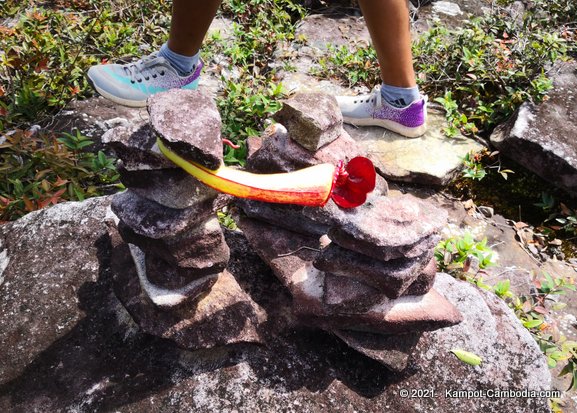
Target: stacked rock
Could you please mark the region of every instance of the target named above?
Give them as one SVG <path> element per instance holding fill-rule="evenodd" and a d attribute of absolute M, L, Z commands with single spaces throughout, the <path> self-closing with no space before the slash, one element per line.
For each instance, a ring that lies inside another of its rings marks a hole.
<path fill-rule="evenodd" d="M 410 195 L 387 197 L 387 183 L 380 177 L 377 187 L 361 207 L 348 210 L 339 208 L 331 201 L 323 208 L 301 207 L 265 204 L 253 201 L 239 201 L 248 218 L 241 220 L 241 227 L 252 246 L 269 265 L 293 297 L 293 312 L 301 322 L 327 330 L 337 335 L 352 347 L 395 370 L 401 370 L 406 366 L 409 354 L 422 332 L 450 326 L 461 321 L 461 313 L 432 287 L 436 272 L 433 250 L 439 239 L 437 233 L 446 221 L 446 213 L 430 204 Z M 274 125 L 262 141 L 262 146 L 248 158 L 248 167 L 262 173 L 285 171 L 322 162 L 335 162 L 339 159 L 347 159 L 364 154 L 342 128 L 342 117 L 333 97 L 307 93 L 287 101 L 274 118 L 283 125 Z"/>
<path fill-rule="evenodd" d="M 230 200 L 198 181 L 170 162 L 160 153 L 155 143 L 159 137 L 165 145 L 183 157 L 211 169 L 216 169 L 222 162 L 222 141 L 220 133 L 220 114 L 210 98 L 197 91 L 176 90 L 156 95 L 149 100 L 150 123 L 134 131 L 122 127 L 110 130 L 102 140 L 113 149 L 122 162 L 119 168 L 121 180 L 128 190 L 113 197 L 112 210 L 118 219 L 117 230 L 130 252 L 134 266 L 134 277 L 126 277 L 121 267 L 117 275 L 116 290 L 118 296 L 140 326 L 149 333 L 172 339 L 183 346 L 192 349 L 209 347 L 235 342 L 260 341 L 255 327 L 264 320 L 264 313 L 242 290 L 226 269 L 230 254 L 215 212 Z M 211 331 L 208 326 L 212 323 L 221 323 Z M 227 311 L 232 306 L 236 306 L 237 310 Z"/>

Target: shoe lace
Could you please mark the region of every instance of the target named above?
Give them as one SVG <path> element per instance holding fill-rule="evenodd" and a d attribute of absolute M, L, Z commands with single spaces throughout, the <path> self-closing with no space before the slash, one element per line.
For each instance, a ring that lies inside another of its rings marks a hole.
<path fill-rule="evenodd" d="M 380 90 L 380 85 L 376 85 L 373 89 L 369 95 L 366 95 L 361 98 L 360 96 L 359 99 L 354 101 L 355 105 L 357 103 L 371 103 L 373 107 L 373 108 L 377 108 L 381 106 L 382 104 L 382 96 Z"/>
<path fill-rule="evenodd" d="M 123 68 L 127 77 L 129 77 L 132 83 L 140 83 L 144 80 L 148 81 L 151 77 L 155 79 L 158 75 L 163 76 L 165 75 L 165 69 L 162 65 L 163 59 L 159 58 L 156 53 L 154 53 L 139 60 L 133 63 L 127 64 Z"/>

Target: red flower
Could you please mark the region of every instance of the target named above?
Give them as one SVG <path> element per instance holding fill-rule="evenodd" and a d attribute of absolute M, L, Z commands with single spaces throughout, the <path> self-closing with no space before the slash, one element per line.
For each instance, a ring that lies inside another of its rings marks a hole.
<path fill-rule="evenodd" d="M 331 197 L 336 204 L 343 208 L 353 208 L 362 205 L 366 200 L 367 194 L 374 190 L 376 181 L 376 173 L 373 163 L 368 159 L 364 157 L 355 157 L 345 166 L 340 162 L 338 166 L 338 171 L 335 178 L 335 182 Z"/>

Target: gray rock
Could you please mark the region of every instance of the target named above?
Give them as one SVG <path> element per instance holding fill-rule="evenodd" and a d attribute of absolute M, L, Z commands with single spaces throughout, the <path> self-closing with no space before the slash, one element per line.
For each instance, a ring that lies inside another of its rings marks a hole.
<path fill-rule="evenodd" d="M 362 313 L 368 310 L 383 298 L 383 294 L 377 290 L 352 278 L 338 276 L 328 273 L 324 277 L 324 291 L 323 300 L 330 312 L 335 313 Z"/>
<path fill-rule="evenodd" d="M 100 140 L 103 133 L 116 126 L 123 125 L 131 125 L 135 130 L 148 122 L 148 114 L 144 108 L 136 108 L 120 105 L 102 97 L 91 97 L 93 98 L 73 100 L 60 112 L 52 118 L 47 128 L 54 131 L 63 132 L 68 132 L 74 134 L 78 131 L 83 135 L 92 138 L 95 142 L 96 146 L 100 147 Z"/>
<path fill-rule="evenodd" d="M 263 261 L 267 263 L 282 284 L 289 289 L 291 289 L 294 274 L 304 269 L 307 264 L 315 259 L 320 250 L 319 236 L 310 236 L 301 234 L 287 230 L 256 220 L 242 217 L 240 221 L 239 225 L 251 245 Z"/>
<path fill-rule="evenodd" d="M 248 217 L 260 220 L 270 224 L 307 235 L 315 236 L 320 236 L 325 234 L 329 231 L 329 226 L 306 217 L 302 215 L 303 207 L 295 205 L 275 205 L 263 202 L 243 199 L 238 199 L 236 202 Z"/>
<path fill-rule="evenodd" d="M 261 147 L 252 154 L 247 160 L 247 168 L 253 171 L 262 173 L 283 172 L 288 172 L 322 163 L 331 163 L 336 165 L 341 160 L 347 162 L 354 157 L 364 155 L 363 151 L 349 135 L 342 129 L 338 138 L 314 152 L 307 150 L 293 140 L 285 127 L 281 124 L 273 124 L 266 129 L 263 135 Z"/>
<path fill-rule="evenodd" d="M 383 261 L 404 257 L 409 258 L 414 258 L 422 255 L 434 246 L 438 240 L 437 233 L 445 224 L 447 219 L 447 213 L 431 204 L 421 200 L 411 195 L 405 195 L 396 197 L 380 197 L 373 201 L 371 207 L 361 212 L 349 215 L 349 220 L 340 225 L 329 230 L 329 237 L 340 246 L 374 258 Z"/>
<path fill-rule="evenodd" d="M 124 163 L 126 169 L 133 170 L 148 170 L 178 168 L 172 162 L 167 159 L 160 153 L 156 144 L 156 135 L 148 123 L 137 128 L 120 126 L 106 132 L 102 137 L 102 143 L 111 148 Z"/>
<path fill-rule="evenodd" d="M 242 219 L 240 226 L 251 245 L 268 265 L 293 297 L 293 311 L 301 322 L 330 331 L 344 329 L 385 334 L 390 334 L 432 330 L 452 325 L 459 322 L 461 317 L 458 311 L 433 289 L 423 296 L 407 296 L 392 300 L 385 298 L 363 313 L 336 313 L 324 302 L 325 286 L 325 274 L 312 266 L 312 262 L 318 254 L 318 238 L 309 237 L 253 220 Z M 342 301 L 349 301 L 348 297 Z"/>
<path fill-rule="evenodd" d="M 121 221 L 139 235 L 155 239 L 160 239 L 165 237 L 176 236 L 194 227 L 203 220 L 214 214 L 218 208 L 225 205 L 229 197 L 219 197 L 207 200 L 191 207 L 184 209 L 178 209 L 168 208 L 138 195 L 130 190 L 114 195 L 111 208 Z"/>
<path fill-rule="evenodd" d="M 383 261 L 345 249 L 332 242 L 328 247 L 323 249 L 313 264 L 318 270 L 355 279 L 373 287 L 384 293 L 388 298 L 396 298 L 402 295 L 412 283 L 418 279 L 425 266 L 430 262 L 432 255 L 432 250 L 426 252 L 423 256 L 412 259 L 401 258 L 387 261 Z M 410 295 L 419 295 L 415 293 Z"/>
<path fill-rule="evenodd" d="M 406 372 L 396 373 L 368 357 L 392 358 L 391 354 L 364 356 L 350 348 L 333 334 L 298 327 L 290 317 L 291 300 L 239 233 L 228 234 L 234 258 L 230 267 L 241 286 L 267 311 L 266 346 L 237 345 L 190 352 L 167 341 L 142 332 L 134 323 L 111 291 L 110 254 L 105 228 L 106 197 L 78 203 L 60 204 L 0 227 L 0 263 L 8 262 L 1 275 L 6 279 L 0 286 L 0 412 L 118 411 L 136 413 L 156 411 L 185 412 L 279 411 L 319 413 L 329 411 L 378 413 L 384 409 L 401 413 L 428 412 L 458 413 L 515 412 L 550 413 L 547 398 L 445 398 L 445 391 L 490 389 L 551 390 L 551 374 L 535 341 L 502 300 L 467 283 L 439 273 L 435 287 L 463 313 L 464 321 L 456 326 L 423 334 L 409 358 Z M 470 366 L 457 359 L 450 351 L 456 348 L 472 351 L 484 358 L 481 366 Z M 432 389 L 435 398 L 400 398 L 400 389 Z"/>
<path fill-rule="evenodd" d="M 81 203 L 73 202 L 62 203 L 50 208 L 31 213 L 14 222 L 0 225 L 0 349 L 2 355 L 0 363 L 0 385 L 14 378 L 39 354 L 60 338 L 69 333 L 79 321 L 86 317 L 85 308 L 79 304 L 79 297 L 89 293 L 96 284 L 99 277 L 99 260 L 105 246 L 106 228 L 103 224 L 110 201 L 109 197 L 91 199 Z"/>
<path fill-rule="evenodd" d="M 577 196 L 577 144 L 574 138 L 577 123 L 577 63 L 557 63 L 551 72 L 554 88 L 549 93 L 549 99 L 537 105 L 529 102 L 524 103 L 510 120 L 496 128 L 490 139 L 500 152 L 553 184 L 567 191 L 573 196 Z"/>
<path fill-rule="evenodd" d="M 140 235 L 121 221 L 118 226 L 119 231 L 123 239 L 127 242 L 136 245 L 148 255 L 160 258 L 181 271 L 182 276 L 191 280 L 210 274 L 220 273 L 226 268 L 230 255 L 229 247 L 226 243 L 217 218 L 211 217 L 199 222 L 195 226 L 174 236 L 167 236 L 160 238 L 152 238 Z"/>
<path fill-rule="evenodd" d="M 203 184 L 181 169 L 161 169 L 139 170 L 130 170 L 121 164 L 117 168 L 120 175 L 121 182 L 134 193 L 142 197 L 153 201 L 168 208 L 179 209 L 187 208 L 216 197 L 218 194 L 215 190 Z"/>
<path fill-rule="evenodd" d="M 148 109 L 150 117 L 150 123 L 166 145 L 181 156 L 211 169 L 217 169 L 223 162 L 223 152 L 220 128 L 221 120 L 218 110 L 212 99 L 199 91 L 179 89 L 174 89 L 153 95 L 148 101 Z"/>
<path fill-rule="evenodd" d="M 114 292 L 142 330 L 155 336 L 171 340 L 183 348 L 197 350 L 237 343 L 258 343 L 262 341 L 256 328 L 266 320 L 266 315 L 262 310 L 240 287 L 233 276 L 226 271 L 220 274 L 212 287 L 193 301 L 189 301 L 179 295 L 175 297 L 162 290 L 155 296 L 156 302 L 151 299 L 150 289 L 144 289 L 127 244 L 120 242 L 113 245 L 111 260 L 112 265 L 111 269 L 114 276 Z"/>
<path fill-rule="evenodd" d="M 323 301 L 323 287 L 326 275 L 308 263 L 292 275 L 291 291 L 295 313 L 303 323 L 332 331 L 336 329 L 341 329 L 384 334 L 398 334 L 436 330 L 457 324 L 463 319 L 458 310 L 433 288 L 423 296 L 405 296 L 395 299 L 384 299 L 362 313 L 332 313 Z"/>
<path fill-rule="evenodd" d="M 215 274 L 204 277 L 178 285 L 178 281 L 183 281 L 180 279 L 167 280 L 172 275 L 169 268 L 156 265 L 148 265 L 157 262 L 146 259 L 149 258 L 137 247 L 133 245 L 129 245 L 130 253 L 132 257 L 136 271 L 140 287 L 142 292 L 155 307 L 164 310 L 171 310 L 188 305 L 192 304 L 203 294 L 209 293 L 210 289 L 216 282 L 219 274 Z M 123 243 L 122 239 L 118 235 L 111 236 L 113 249 L 120 248 L 119 245 Z M 158 270 L 163 273 L 157 273 Z"/>
<path fill-rule="evenodd" d="M 431 258 L 428 264 L 419 275 L 413 283 L 409 286 L 405 292 L 405 295 L 422 295 L 427 293 L 433 286 L 436 275 L 437 265 L 435 258 Z"/>
<path fill-rule="evenodd" d="M 393 336 L 346 330 L 335 330 L 333 333 L 351 347 L 370 358 L 379 362 L 388 368 L 393 371 L 400 372 L 406 369 L 408 365 L 410 356 L 420 339 L 422 335 L 421 333 L 412 333 L 396 335 Z"/>
<path fill-rule="evenodd" d="M 300 22 L 295 34 L 296 38 L 302 37 L 306 38 L 307 45 L 314 48 L 327 50 L 331 46 L 348 46 L 351 44 L 360 44 L 366 46 L 371 43 L 371 39 L 363 18 L 344 14 L 333 13 L 335 14 L 315 14 L 307 16 Z"/>
<path fill-rule="evenodd" d="M 199 275 L 199 271 L 185 268 L 176 267 L 157 256 L 146 254 L 138 247 L 131 245 L 131 247 L 138 248 L 138 253 L 132 253 L 133 256 L 138 255 L 139 264 L 142 268 L 143 278 L 153 286 L 145 288 L 150 290 L 154 287 L 158 287 L 158 289 L 168 290 L 165 295 L 170 295 L 174 296 L 175 290 L 185 290 L 180 294 L 183 300 L 178 300 L 178 305 L 187 299 L 196 297 L 201 293 L 209 290 L 216 280 L 218 273 L 207 271 Z M 163 295 L 160 293 L 153 293 L 158 296 Z M 149 296 L 154 295 L 149 292 Z M 141 284 L 146 283 L 142 280 Z"/>
<path fill-rule="evenodd" d="M 332 142 L 340 136 L 342 128 L 342 114 L 334 97 L 329 95 L 314 93 L 300 93 L 289 99 L 283 101 L 283 105 L 280 111 L 279 111 L 272 116 L 276 121 L 284 125 L 289 132 L 291 138 L 299 144 L 310 151 L 314 152 L 323 146 Z"/>
<path fill-rule="evenodd" d="M 445 114 L 429 109 L 428 116 L 428 130 L 422 137 L 409 139 L 382 128 L 376 127 L 356 127 L 349 125 L 345 125 L 345 129 L 371 157 L 379 161 L 376 165 L 380 173 L 387 179 L 393 181 L 413 183 L 424 185 L 444 186 L 453 180 L 462 170 L 462 159 L 471 151 L 478 152 L 484 147 L 473 140 L 462 136 L 449 139 L 441 132 L 446 125 Z"/>

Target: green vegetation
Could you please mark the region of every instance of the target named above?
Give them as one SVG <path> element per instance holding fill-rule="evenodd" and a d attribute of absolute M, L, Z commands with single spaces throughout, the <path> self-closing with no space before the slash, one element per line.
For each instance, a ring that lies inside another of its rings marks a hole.
<path fill-rule="evenodd" d="M 472 234 L 467 232 L 461 237 L 451 237 L 440 242 L 435 249 L 435 256 L 440 270 L 454 273 L 457 271 L 467 273 L 469 269 L 471 259 L 475 258 L 478 262 L 479 269 L 483 269 L 495 264 L 495 255 L 487 244 L 487 238 L 478 242 L 474 238 Z"/>
<path fill-rule="evenodd" d="M 118 176 L 114 171 L 114 160 L 101 152 L 90 153 L 90 141 L 80 135 L 72 136 L 56 132 L 33 135 L 25 131 L 31 124 L 41 124 L 73 98 L 84 98 L 93 95 L 84 75 L 87 67 L 101 62 L 135 58 L 157 49 L 167 37 L 170 17 L 170 2 L 153 0 L 139 2 L 139 7 L 133 7 L 134 1 L 100 2 L 93 0 L 60 0 L 39 5 L 35 2 L 8 1 L 0 3 L 0 15 L 12 20 L 9 26 L 0 26 L 0 66 L 0 130 L 6 139 L 1 146 L 0 220 L 13 220 L 26 213 L 63 200 L 80 200 L 105 193 L 118 184 Z M 226 86 L 224 94 L 216 99 L 223 119 L 223 134 L 239 145 L 238 149 L 225 147 L 225 163 L 243 165 L 246 158 L 246 138 L 262 130 L 264 120 L 280 108 L 279 98 L 283 97 L 282 86 L 274 81 L 274 72 L 269 66 L 276 43 L 293 40 L 295 23 L 304 16 L 304 10 L 289 0 L 229 0 L 223 4 L 222 13 L 233 21 L 233 35 L 230 40 L 208 39 L 202 58 L 208 61 L 216 54 L 224 57 L 224 69 L 239 74 L 233 78 L 221 76 Z"/>
<path fill-rule="evenodd" d="M 483 269 L 495 264 L 495 255 L 487 244 L 487 240 L 476 241 L 470 233 L 466 233 L 459 237 L 452 237 L 440 242 L 435 251 L 435 256 L 439 268 L 457 278 L 466 280 L 483 289 L 494 292 L 497 296 L 504 300 L 515 313 L 524 326 L 536 340 L 547 360 L 549 367 L 554 368 L 560 363 L 565 363 L 560 375 L 571 375 L 572 380 L 568 390 L 577 390 L 577 342 L 571 341 L 562 335 L 554 323 L 550 323 L 551 313 L 562 309 L 566 305 L 555 298 L 571 291 L 576 291 L 574 280 L 555 277 L 547 273 L 543 273 L 542 277 L 533 279 L 535 291 L 530 294 L 522 295 L 517 295 L 510 289 L 511 285 L 509 280 L 503 280 L 492 286 L 488 285 L 482 277 Z M 473 258 L 479 261 L 478 267 L 471 265 Z"/>
<path fill-rule="evenodd" d="M 494 7 L 493 13 L 467 22 L 460 28 L 452 29 L 439 25 L 424 33 L 414 44 L 415 67 L 421 89 L 446 109 L 449 125 L 445 131 L 448 136 L 455 136 L 458 132 L 487 136 L 498 123 L 509 117 L 520 104 L 529 99 L 536 101 L 544 99 L 552 84 L 544 72 L 555 60 L 577 55 L 577 47 L 575 31 L 568 30 L 568 24 L 577 20 L 577 5 L 571 0 L 556 0 L 551 2 L 533 1 L 527 13 L 518 21 L 511 18 L 503 8 Z M 370 88 L 380 81 L 374 50 L 370 47 L 353 49 L 343 46 L 334 49 L 325 57 L 320 59 L 317 75 L 337 78 L 344 84 L 352 86 L 360 84 Z"/>
<path fill-rule="evenodd" d="M 0 221 L 13 220 L 29 212 L 66 200 L 79 200 L 119 190 L 118 177 L 113 160 L 100 151 L 94 153 L 84 151 L 94 142 L 79 134 L 65 134 L 58 139 L 52 134 L 15 131 L 5 135 L 5 140 L 0 146 Z"/>

